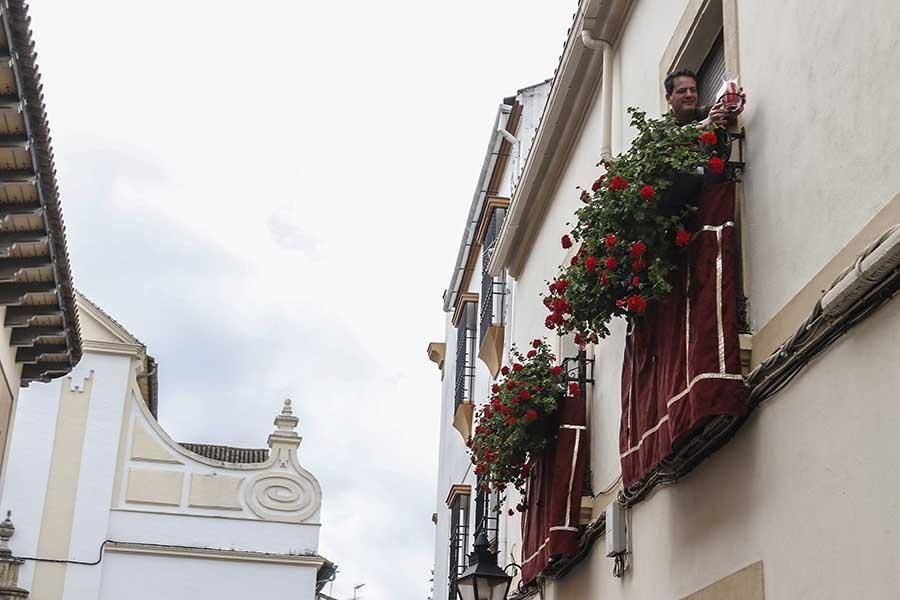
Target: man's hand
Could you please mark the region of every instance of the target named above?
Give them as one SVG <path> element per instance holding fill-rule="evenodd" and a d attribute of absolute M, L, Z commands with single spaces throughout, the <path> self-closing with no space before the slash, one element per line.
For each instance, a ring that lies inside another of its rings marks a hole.
<path fill-rule="evenodd" d="M 715 104 L 710 110 L 708 119 L 712 123 L 720 127 L 727 127 L 729 116 L 731 115 L 722 102 L 720 101 Z"/>

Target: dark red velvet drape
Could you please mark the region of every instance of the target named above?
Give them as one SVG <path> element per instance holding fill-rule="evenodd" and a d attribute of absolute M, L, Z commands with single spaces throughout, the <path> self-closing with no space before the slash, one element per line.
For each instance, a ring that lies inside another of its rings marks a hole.
<path fill-rule="evenodd" d="M 532 582 L 554 556 L 570 556 L 575 553 L 578 543 L 580 506 L 589 444 L 584 401 L 579 398 L 566 397 L 560 404 L 558 413 L 559 429 L 557 437 L 549 443 L 542 457 L 536 463 L 527 491 L 527 510 L 522 521 L 523 546 L 522 555 L 522 578 L 526 585 Z"/>
<path fill-rule="evenodd" d="M 690 229 L 694 237 L 681 257 L 671 296 L 663 302 L 649 304 L 643 323 L 627 337 L 622 376 L 622 415 L 620 429 L 620 453 L 624 486 L 629 486 L 640 480 L 712 416 L 743 416 L 746 412 L 746 388 L 741 374 L 737 306 L 737 275 L 735 271 L 735 195 L 733 182 L 704 186 Z"/>

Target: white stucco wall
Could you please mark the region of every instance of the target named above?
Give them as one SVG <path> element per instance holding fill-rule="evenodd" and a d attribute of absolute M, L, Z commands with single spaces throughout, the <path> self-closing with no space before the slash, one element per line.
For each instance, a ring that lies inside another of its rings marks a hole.
<path fill-rule="evenodd" d="M 266 564 L 243 565 L 221 560 L 193 559 L 111 554 L 106 558 L 101 593 L 96 598 L 103 600 L 158 600 L 162 598 L 169 600 L 187 600 L 233 598 L 302 598 L 312 600 L 313 595 L 304 590 L 315 590 L 316 568 Z M 130 590 L 127 596 L 121 595 L 124 589 Z"/>
<path fill-rule="evenodd" d="M 741 78 L 750 98 L 745 117 L 749 166 L 745 181 L 748 213 L 752 319 L 760 328 L 883 206 L 900 191 L 900 171 L 894 164 L 900 153 L 900 138 L 896 134 L 896 100 L 900 95 L 900 80 L 896 76 L 899 57 L 900 3 L 890 0 L 870 0 L 864 3 L 797 1 L 788 3 L 769 1 L 739 2 Z"/>
<path fill-rule="evenodd" d="M 465 442 L 453 425 L 455 402 L 456 344 L 457 329 L 452 325 L 452 313 L 447 313 L 445 323 L 446 353 L 442 389 L 438 463 L 438 481 L 435 503 L 438 520 L 435 528 L 434 599 L 447 597 L 450 524 L 450 512 L 445 502 L 452 485 L 469 484 L 473 494 L 470 500 L 470 533 L 474 531 L 474 496 L 476 492 L 476 477 L 473 471 Z M 523 167 L 546 102 L 549 87 L 547 83 L 524 88 L 517 95 L 517 101 L 523 106 L 516 135 L 519 140 L 519 158 L 510 158 L 501 176 L 497 196 L 509 197 L 517 180 L 516 171 Z M 472 359 L 475 365 L 475 377 L 472 396 L 476 409 L 486 403 L 490 395 L 490 387 L 494 381 L 486 364 L 477 356 L 480 344 L 479 331 L 476 331 L 475 355 Z M 501 565 L 510 559 L 510 549 L 517 552 L 520 547 L 520 533 L 517 527 L 508 527 L 505 521 L 501 520 L 498 541 Z M 480 253 L 466 291 L 480 295 L 482 291 L 482 256 Z M 512 292 L 507 295 L 505 349 L 509 350 L 512 327 Z M 513 505 L 519 502 L 515 492 L 511 491 L 509 498 Z M 480 327 L 480 305 L 476 311 L 476 329 Z M 516 283 L 510 280 L 510 291 Z"/>
<path fill-rule="evenodd" d="M 850 598 L 893 599 L 900 584 L 900 462 L 895 433 L 900 425 L 900 411 L 894 390 L 900 386 L 900 372 L 896 368 L 900 338 L 900 303 L 893 303 L 861 325 L 804 372 L 787 390 L 764 405 L 728 444 L 677 485 L 662 488 L 631 511 L 632 567 L 623 580 L 612 578 L 612 561 L 606 557 L 601 539 L 588 560 L 552 588 L 548 599 L 585 600 L 594 599 L 681 598 L 758 560 L 763 560 L 766 598 L 836 600 Z"/>
<path fill-rule="evenodd" d="M 733 440 L 679 484 L 661 489 L 632 509 L 629 519 L 633 541 L 631 565 L 624 579 L 615 579 L 601 539 L 589 559 L 560 581 L 546 583 L 545 598 L 575 600 L 594 598 L 681 598 L 760 559 L 764 561 L 766 598 L 890 598 L 897 588 L 900 520 L 898 461 L 891 433 L 900 421 L 895 366 L 900 360 L 900 304 L 896 301 L 854 331 L 753 416 Z M 745 177 L 753 324 L 759 329 L 900 190 L 900 173 L 889 165 L 900 149 L 892 124 L 893 98 L 900 96 L 900 81 L 889 76 L 900 62 L 900 3 L 876 1 L 866 7 L 803 2 L 788 7 L 776 2 L 739 2 L 741 78 L 750 98 L 745 115 L 748 167 Z M 575 187 L 589 185 L 598 174 L 600 116 L 598 101 L 590 111 L 516 285 L 511 338 L 520 345 L 546 332 L 540 294 L 567 256 L 558 243 L 579 204 Z M 631 105 L 658 112 L 660 93 L 659 64 L 688 1 L 641 0 L 635 2 L 614 59 L 613 152 L 621 152 L 632 138 L 625 109 Z M 623 326 L 620 322 L 596 348 L 595 383 L 590 392 L 592 477 L 595 493 L 615 481 L 620 472 L 618 445 Z M 518 517 L 505 526 L 517 530 Z"/>
<path fill-rule="evenodd" d="M 20 523 L 12 542 L 16 555 L 36 556 L 40 529 L 33 525 L 41 522 L 46 494 L 46 487 L 53 448 L 52 441 L 55 429 L 60 400 L 60 380 L 49 384 L 32 384 L 16 408 L 16 428 L 10 442 L 9 458 L 2 500 L 2 511 L 11 510 L 14 523 Z M 34 568 L 34 562 L 27 562 L 20 569 L 20 585 L 30 589 Z M 77 378 L 77 368 L 72 380 L 80 381 L 84 378 Z"/>

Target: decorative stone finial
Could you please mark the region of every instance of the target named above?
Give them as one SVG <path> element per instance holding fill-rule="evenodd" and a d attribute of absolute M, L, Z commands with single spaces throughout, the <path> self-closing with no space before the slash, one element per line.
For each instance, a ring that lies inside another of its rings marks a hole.
<path fill-rule="evenodd" d="M 15 528 L 11 520 L 11 511 L 7 511 L 6 519 L 0 524 L 0 556 L 8 556 L 12 554 L 9 546 L 9 541 L 14 534 Z"/>
<path fill-rule="evenodd" d="M 300 445 L 301 439 L 295 430 L 299 422 L 298 417 L 294 416 L 292 410 L 292 404 L 290 399 L 285 399 L 281 413 L 277 415 L 274 421 L 276 429 L 268 438 L 268 444 L 270 448 L 274 450 L 278 447 L 283 447 L 296 449 Z"/>

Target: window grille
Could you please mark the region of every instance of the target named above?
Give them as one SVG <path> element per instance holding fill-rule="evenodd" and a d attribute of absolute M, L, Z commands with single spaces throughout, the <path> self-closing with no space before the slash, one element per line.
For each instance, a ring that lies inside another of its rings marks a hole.
<path fill-rule="evenodd" d="M 486 534 L 492 549 L 496 549 L 499 524 L 499 492 L 492 490 L 482 490 L 482 484 L 486 482 L 480 474 L 477 479 L 477 490 L 475 508 L 475 532 L 476 536 L 482 531 Z"/>
<path fill-rule="evenodd" d="M 448 600 L 457 600 L 457 579 L 467 566 L 469 531 L 469 496 L 462 494 L 456 496 L 451 506 L 449 565 L 448 571 L 449 579 L 449 589 Z"/>
<path fill-rule="evenodd" d="M 500 231 L 506 212 L 505 208 L 497 208 L 492 213 L 483 244 L 483 258 L 482 281 L 480 326 L 480 344 L 484 341 L 487 331 L 491 325 L 503 325 L 505 321 L 505 301 L 506 283 L 505 270 L 499 277 L 491 277 L 488 271 L 488 267 L 490 263 L 497 237 Z"/>
<path fill-rule="evenodd" d="M 457 328 L 456 378 L 455 383 L 455 399 L 454 412 L 463 402 L 472 402 L 472 389 L 474 381 L 475 366 L 474 362 L 475 338 L 475 329 L 474 302 L 467 302 L 463 309 Z"/>

